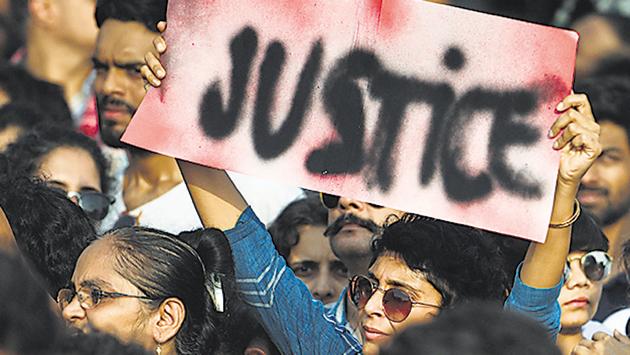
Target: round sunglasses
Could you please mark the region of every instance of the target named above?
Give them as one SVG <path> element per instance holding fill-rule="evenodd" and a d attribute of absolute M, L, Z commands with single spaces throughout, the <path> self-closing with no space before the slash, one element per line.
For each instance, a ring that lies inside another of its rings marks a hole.
<path fill-rule="evenodd" d="M 334 209 L 338 207 L 339 206 L 340 196 L 338 196 L 321 192 L 320 193 L 320 200 L 325 207 L 329 209 Z M 369 203 L 367 204 L 371 206 L 374 208 L 385 208 L 382 206 L 377 204 Z"/>
<path fill-rule="evenodd" d="M 107 215 L 109 211 L 109 206 L 113 204 L 115 200 L 107 195 L 97 191 L 88 190 L 78 191 L 66 191 L 57 187 L 50 187 L 53 189 L 64 195 L 69 199 L 76 203 L 85 213 L 90 219 L 97 221 L 103 220 Z"/>
<path fill-rule="evenodd" d="M 570 265 L 574 260 L 579 260 L 581 268 L 587 278 L 591 281 L 600 281 L 607 277 L 610 273 L 612 264 L 612 259 L 605 251 L 591 251 L 580 257 L 567 258 L 567 263 L 565 264 L 564 275 L 565 283 L 571 275 Z"/>
<path fill-rule="evenodd" d="M 392 322 L 402 322 L 408 317 L 411 311 L 413 306 L 424 307 L 430 307 L 440 309 L 440 306 L 421 302 L 412 301 L 409 295 L 401 289 L 395 288 L 390 288 L 386 290 L 379 288 L 376 282 L 364 276 L 356 275 L 351 279 L 349 291 L 352 302 L 360 309 L 364 308 L 367 303 L 376 291 L 383 292 L 382 304 L 385 316 Z"/>

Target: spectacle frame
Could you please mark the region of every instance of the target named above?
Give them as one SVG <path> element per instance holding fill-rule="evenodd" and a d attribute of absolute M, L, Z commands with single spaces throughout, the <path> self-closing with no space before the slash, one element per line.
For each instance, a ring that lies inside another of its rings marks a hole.
<path fill-rule="evenodd" d="M 99 221 L 104 219 L 107 215 L 109 211 L 109 206 L 113 204 L 116 200 L 98 191 L 85 190 L 83 191 L 67 191 L 56 187 L 51 187 L 55 190 L 61 193 L 71 200 L 76 202 L 79 207 L 84 211 L 87 216 L 94 220 Z"/>
<path fill-rule="evenodd" d="M 600 281 L 607 277 L 610 274 L 612 265 L 612 259 L 605 251 L 591 251 L 580 257 L 567 258 L 567 262 L 565 265 L 564 274 L 565 282 L 570 277 L 571 273 L 570 265 L 573 261 L 578 260 L 580 261 L 580 266 L 586 277 L 591 281 Z"/>
<path fill-rule="evenodd" d="M 383 292 L 382 304 L 385 316 L 391 321 L 398 323 L 404 321 L 409 315 L 413 307 L 428 307 L 440 309 L 441 307 L 437 305 L 421 302 L 412 301 L 410 296 L 403 290 L 396 288 L 390 288 L 386 290 L 378 287 L 376 282 L 362 275 L 356 275 L 351 280 L 349 290 L 351 300 L 359 309 L 363 309 L 369 300 L 377 290 Z"/>
<path fill-rule="evenodd" d="M 92 286 L 87 286 L 85 287 L 81 287 L 78 291 L 73 288 L 75 287 L 66 287 L 59 290 L 57 296 L 57 302 L 62 310 L 68 306 L 76 296 L 78 299 L 81 307 L 86 310 L 92 309 L 98 305 L 104 299 L 111 298 L 111 299 L 127 297 L 128 298 L 133 298 L 147 300 L 156 300 L 146 296 L 132 295 L 116 292 L 108 292 Z"/>

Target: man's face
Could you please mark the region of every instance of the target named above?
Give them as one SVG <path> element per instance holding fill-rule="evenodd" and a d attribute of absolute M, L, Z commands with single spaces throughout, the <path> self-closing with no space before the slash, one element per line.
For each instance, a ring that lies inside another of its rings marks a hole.
<path fill-rule="evenodd" d="M 325 226 L 311 225 L 302 225 L 297 228 L 299 236 L 299 242 L 291 248 L 287 262 L 297 277 L 301 279 L 307 286 L 315 299 L 319 299 L 322 303 L 327 304 L 331 303 L 337 300 L 343 288 L 347 285 L 348 277 L 348 273 L 345 266 L 332 252 L 329 242 L 324 235 Z"/>
<path fill-rule="evenodd" d="M 404 212 L 390 208 L 374 205 L 345 197 L 340 197 L 337 207 L 328 210 L 328 220 L 329 226 L 326 234 L 330 239 L 330 244 L 333 251 L 341 261 L 348 265 L 357 259 L 371 259 L 372 255 L 371 248 L 371 244 L 374 236 L 391 215 L 402 216 Z"/>
<path fill-rule="evenodd" d="M 630 209 L 630 147 L 627 134 L 624 128 L 609 121 L 602 121 L 600 139 L 602 146 L 602 154 L 588 171 L 582 180 L 582 184 L 578 196 L 580 203 L 594 213 L 605 226 L 614 223 L 626 214 Z"/>
<path fill-rule="evenodd" d="M 126 147 L 119 140 L 145 95 L 144 82 L 139 69 L 144 63 L 144 55 L 150 51 L 155 51 L 152 42 L 156 34 L 146 28 L 143 24 L 136 22 L 126 22 L 110 19 L 105 21 L 100 30 L 97 41 L 94 63 L 97 75 L 95 83 L 99 118 L 99 124 L 102 138 L 106 144 L 116 147 Z"/>
<path fill-rule="evenodd" d="M 573 27 L 580 35 L 580 45 L 578 49 L 576 61 L 576 73 L 578 78 L 586 76 L 595 68 L 599 61 L 606 57 L 623 50 L 623 44 L 619 37 L 615 32 L 613 27 L 602 17 L 598 15 L 586 16 L 575 23 Z"/>

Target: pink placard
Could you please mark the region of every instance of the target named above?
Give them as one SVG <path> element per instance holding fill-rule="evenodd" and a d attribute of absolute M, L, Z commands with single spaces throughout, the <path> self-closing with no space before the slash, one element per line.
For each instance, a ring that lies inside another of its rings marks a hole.
<path fill-rule="evenodd" d="M 545 134 L 557 116 L 554 107 L 571 90 L 578 35 L 572 32 L 416 0 L 170 0 L 166 38 L 170 49 L 162 59 L 169 74 L 160 89 L 150 90 L 123 137 L 126 142 L 156 152 L 213 167 L 227 169 L 459 223 L 537 241 L 544 241 L 551 210 L 559 156 Z"/>

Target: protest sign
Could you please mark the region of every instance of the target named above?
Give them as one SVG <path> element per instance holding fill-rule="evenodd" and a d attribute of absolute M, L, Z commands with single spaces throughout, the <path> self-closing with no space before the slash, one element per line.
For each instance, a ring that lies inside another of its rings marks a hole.
<path fill-rule="evenodd" d="M 149 150 L 209 166 L 227 169 L 463 224 L 543 242 L 550 217 L 559 156 L 545 134 L 557 116 L 555 105 L 571 91 L 577 42 L 577 33 L 416 0 L 212 0 L 173 0 L 169 2 L 167 40 L 169 50 L 162 60 L 169 74 L 160 89 L 150 90 L 123 137 L 126 142 Z"/>

